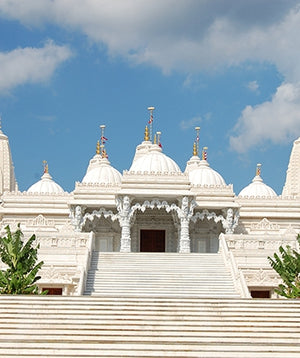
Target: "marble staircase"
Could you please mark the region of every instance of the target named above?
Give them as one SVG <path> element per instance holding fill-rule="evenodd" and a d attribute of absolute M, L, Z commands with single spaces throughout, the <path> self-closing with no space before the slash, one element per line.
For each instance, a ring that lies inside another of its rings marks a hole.
<path fill-rule="evenodd" d="M 93 297 L 87 296 L 0 296 L 0 357 L 12 358 L 53 357 L 77 357 L 134 358 L 174 357 L 255 358 L 300 358 L 300 300 L 276 300 L 225 299 L 186 297 L 137 297 L 134 293 L 125 297 L 105 294 Z"/>
<path fill-rule="evenodd" d="M 109 253 L 94 251 L 92 256 L 90 269 L 87 276 L 85 295 L 96 295 L 107 294 L 117 296 L 123 295 L 150 296 L 224 298 L 236 298 L 240 297 L 235 288 L 233 280 L 229 272 L 225 266 L 222 256 L 218 253 L 214 254 L 199 254 L 195 253 L 189 254 L 167 253 L 121 253 L 117 252 Z"/>

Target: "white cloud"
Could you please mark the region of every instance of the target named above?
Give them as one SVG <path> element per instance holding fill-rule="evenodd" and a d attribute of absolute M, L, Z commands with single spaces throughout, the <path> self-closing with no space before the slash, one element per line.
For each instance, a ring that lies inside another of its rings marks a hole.
<path fill-rule="evenodd" d="M 256 80 L 254 81 L 250 81 L 247 85 L 246 87 L 251 91 L 253 92 L 257 92 L 259 88 L 259 85 L 257 81 Z"/>
<path fill-rule="evenodd" d="M 180 128 L 184 130 L 192 128 L 199 125 L 201 123 L 202 119 L 200 116 L 198 117 L 194 117 L 188 120 L 182 120 L 180 123 Z"/>
<path fill-rule="evenodd" d="M 0 83 L 0 92 L 7 92 L 13 89 L 14 87 L 28 83 L 40 83 L 49 79 L 60 64 L 68 59 L 71 55 L 70 49 L 64 46 L 58 46 L 53 43 L 54 42 L 48 41 L 43 48 L 19 48 L 9 52 L 4 52 L 0 53 L 0 66 L 1 70 Z"/>
<path fill-rule="evenodd" d="M 272 7 L 269 0 L 245 0 L 241 2 L 234 0 L 221 1 L 217 0 L 188 0 L 184 1 L 170 0 L 154 0 L 150 1 L 130 0 L 116 0 L 112 1 L 100 0 L 1 0 L 0 5 L 0 16 L 19 20 L 29 26 L 40 25 L 48 22 L 73 30 L 79 30 L 85 34 L 93 41 L 106 46 L 110 54 L 122 55 L 136 63 L 148 63 L 159 67 L 166 72 L 177 69 L 189 72 L 237 64 L 248 59 L 263 61 L 270 61 L 288 71 L 287 61 L 297 65 L 297 60 L 288 59 L 285 50 L 292 51 L 299 61 L 300 56 L 296 46 L 300 25 L 300 14 L 296 5 L 299 1 L 291 0 L 272 0 Z"/>
<path fill-rule="evenodd" d="M 237 123 L 235 130 L 236 134 L 230 137 L 230 144 L 232 149 L 241 153 L 246 152 L 250 148 L 257 145 L 261 145 L 269 141 L 273 143 L 285 143 L 298 136 L 300 132 L 300 83 L 297 84 L 285 83 L 278 87 L 271 101 L 265 102 L 254 107 L 248 106 L 243 110 L 242 114 Z"/>
<path fill-rule="evenodd" d="M 81 31 L 92 41 L 106 47 L 109 55 L 121 55 L 131 62 L 137 64 L 144 63 L 159 67 L 165 74 L 176 69 L 191 75 L 196 72 L 224 68 L 241 64 L 247 61 L 267 62 L 275 65 L 286 81 L 277 90 L 271 102 L 266 102 L 254 107 L 248 106 L 244 109 L 235 128 L 235 135 L 231 139 L 231 145 L 235 150 L 244 151 L 265 140 L 277 143 L 299 132 L 299 103 L 298 92 L 300 80 L 300 57 L 299 44 L 300 22 L 300 0 L 225 0 L 187 0 L 183 1 L 173 0 L 154 0 L 148 1 L 130 0 L 0 0 L 0 16 L 17 20 L 31 27 L 51 23 L 71 30 Z M 46 76 L 42 71 L 34 71 L 27 62 L 23 75 L 10 75 L 12 85 L 9 85 L 9 78 L 1 79 L 8 87 L 27 81 L 40 81 L 39 76 Z M 258 83 L 254 81 L 248 85 L 250 90 L 257 90 Z M 182 127 L 194 125 L 192 120 L 182 122 Z M 185 85 L 192 85 L 191 77 L 187 77 Z M 296 98 L 291 99 L 291 91 Z"/>

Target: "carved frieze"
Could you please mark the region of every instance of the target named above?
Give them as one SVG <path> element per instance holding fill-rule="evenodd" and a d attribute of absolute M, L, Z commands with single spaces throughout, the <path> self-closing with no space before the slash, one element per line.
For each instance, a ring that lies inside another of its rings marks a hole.
<path fill-rule="evenodd" d="M 277 224 L 270 222 L 267 218 L 263 218 L 260 222 L 256 224 L 252 224 L 251 226 L 251 230 L 254 231 L 278 231 L 280 230 L 280 226 Z"/>

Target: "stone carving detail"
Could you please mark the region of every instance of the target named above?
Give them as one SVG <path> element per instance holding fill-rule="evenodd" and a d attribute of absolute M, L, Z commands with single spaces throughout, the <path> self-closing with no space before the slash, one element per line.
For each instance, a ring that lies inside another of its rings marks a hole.
<path fill-rule="evenodd" d="M 176 212 L 180 222 L 180 252 L 190 252 L 189 226 L 189 222 L 193 215 L 193 211 L 196 204 L 195 200 L 189 203 L 188 197 L 183 197 L 181 207 L 179 207 L 174 203 L 170 204 L 166 201 L 159 201 L 157 198 L 150 201 L 145 200 L 143 204 L 137 203 L 131 206 L 130 198 L 127 196 L 122 197 L 117 197 L 116 200 L 117 213 L 113 213 L 110 209 L 109 211 L 103 208 L 97 211 L 96 210 L 91 213 L 87 213 L 82 217 L 81 209 L 80 205 L 76 207 L 72 217 L 72 222 L 75 228 L 75 230 L 80 231 L 87 220 L 92 220 L 96 217 L 100 218 L 102 216 L 106 218 L 110 217 L 112 221 L 119 220 L 121 231 L 121 239 L 120 252 L 131 252 L 131 244 L 130 229 L 133 221 L 134 221 L 137 210 L 144 212 L 147 208 L 154 209 L 154 208 L 161 209 L 165 209 L 167 213 L 172 212 Z"/>
<path fill-rule="evenodd" d="M 49 220 L 44 217 L 44 216 L 40 214 L 36 218 L 32 219 L 28 219 L 26 223 L 27 226 L 33 226 L 37 227 L 46 226 L 50 226 L 54 227 L 55 225 L 54 221 L 53 220 Z"/>
<path fill-rule="evenodd" d="M 270 222 L 267 218 L 263 218 L 260 222 L 256 224 L 252 224 L 251 227 L 252 230 L 263 231 L 276 231 L 280 230 L 280 226 L 278 224 L 274 224 Z"/>
<path fill-rule="evenodd" d="M 174 210 L 177 214 L 180 221 L 180 233 L 179 252 L 185 253 L 190 251 L 189 225 L 190 219 L 192 218 L 193 214 L 194 207 L 196 206 L 196 202 L 194 201 L 189 202 L 188 197 L 183 197 L 181 207 L 179 207 L 174 203 L 170 204 L 166 201 L 159 201 L 158 199 L 154 199 L 150 202 L 151 201 L 145 201 L 142 205 L 139 203 L 135 204 L 131 209 L 129 213 L 129 217 L 132 218 L 136 210 L 139 210 L 143 212 L 148 208 L 152 209 L 156 208 L 159 209 L 164 208 L 168 213 Z"/>
<path fill-rule="evenodd" d="M 225 230 L 225 233 L 228 234 L 232 234 L 234 233 L 234 229 L 237 227 L 239 218 L 239 213 L 237 209 L 235 213 L 234 213 L 232 208 L 228 208 L 227 211 L 226 219 L 224 220 L 222 220 L 222 224 Z"/>
<path fill-rule="evenodd" d="M 66 270 L 61 270 L 54 268 L 56 267 L 50 266 L 52 267 L 45 268 L 40 271 L 41 277 L 41 282 L 46 282 L 50 283 L 54 282 L 57 283 L 72 284 L 73 280 L 76 275 L 79 276 L 79 272 L 77 272 L 74 270 L 67 272 L 64 271 Z"/>
<path fill-rule="evenodd" d="M 38 237 L 37 239 L 37 243 L 40 244 L 40 248 L 53 247 L 65 248 L 78 247 L 86 247 L 89 240 L 85 237 L 72 238 L 56 237 Z"/>
<path fill-rule="evenodd" d="M 232 208 L 228 208 L 226 212 L 226 218 L 222 215 L 218 215 L 217 216 L 215 212 L 210 212 L 206 209 L 205 209 L 201 212 L 197 212 L 193 217 L 192 215 L 191 220 L 195 223 L 198 219 L 203 220 L 206 218 L 209 220 L 213 219 L 215 223 L 221 222 L 226 234 L 233 234 L 234 230 L 238 225 L 239 215 L 239 211 L 237 210 L 234 212 Z"/>
<path fill-rule="evenodd" d="M 83 209 L 81 206 L 77 205 L 74 209 L 74 206 L 71 210 L 70 215 L 71 221 L 75 229 L 75 231 L 79 232 L 82 230 L 83 222 Z"/>
<path fill-rule="evenodd" d="M 99 210 L 95 210 L 91 213 L 86 213 L 83 218 L 82 222 L 82 226 L 85 225 L 86 221 L 89 220 L 91 221 L 96 217 L 100 219 L 102 216 L 106 219 L 107 218 L 111 218 L 112 221 L 114 221 L 118 219 L 118 214 L 113 213 L 110 209 L 108 212 L 105 208 L 100 208 Z"/>
<path fill-rule="evenodd" d="M 249 270 L 243 270 L 244 276 L 248 286 L 278 286 L 278 284 L 282 282 L 280 278 L 273 270 L 269 270 L 260 268 L 259 269 Z"/>
<path fill-rule="evenodd" d="M 74 227 L 71 222 L 70 220 L 67 220 L 64 225 L 59 228 L 59 231 L 62 232 L 72 232 L 74 231 Z"/>
<path fill-rule="evenodd" d="M 121 228 L 121 233 L 120 252 L 130 252 L 131 250 L 131 238 L 130 234 L 131 218 L 134 212 L 130 205 L 130 200 L 128 196 L 124 196 L 126 197 L 116 199 L 116 202 L 118 213 L 117 217 L 119 221 Z"/>
<path fill-rule="evenodd" d="M 298 233 L 297 233 L 295 229 L 290 225 L 286 230 L 285 229 L 284 235 L 294 236 L 296 237 Z"/>

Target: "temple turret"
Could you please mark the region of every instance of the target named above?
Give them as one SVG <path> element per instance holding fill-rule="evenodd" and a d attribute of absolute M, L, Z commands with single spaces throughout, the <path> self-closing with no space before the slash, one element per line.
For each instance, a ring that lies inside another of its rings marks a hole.
<path fill-rule="evenodd" d="M 286 179 L 282 194 L 284 196 L 300 196 L 300 136 L 298 139 L 294 141 L 293 147 L 291 153 L 288 167 L 287 172 Z"/>
<path fill-rule="evenodd" d="M 15 178 L 14 169 L 8 138 L 2 131 L 0 126 L 0 195 L 7 191 L 17 191 L 18 189 L 17 183 Z"/>

